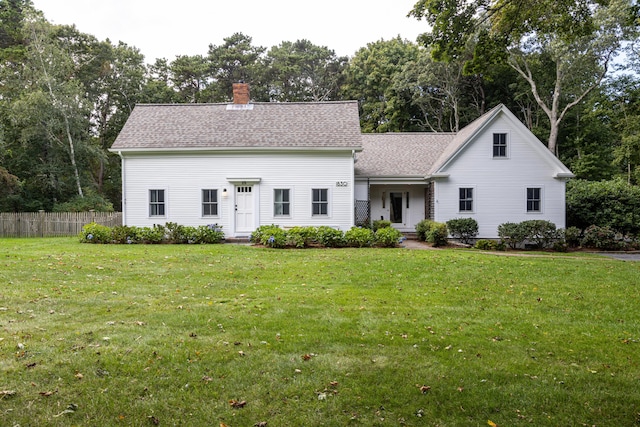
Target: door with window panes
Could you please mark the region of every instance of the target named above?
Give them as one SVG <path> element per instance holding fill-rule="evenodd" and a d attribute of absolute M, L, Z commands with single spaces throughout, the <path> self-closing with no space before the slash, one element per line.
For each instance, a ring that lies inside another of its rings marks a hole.
<path fill-rule="evenodd" d="M 254 224 L 254 201 L 253 186 L 237 186 L 235 194 L 235 211 L 236 233 L 248 233 L 253 231 L 255 227 Z"/>

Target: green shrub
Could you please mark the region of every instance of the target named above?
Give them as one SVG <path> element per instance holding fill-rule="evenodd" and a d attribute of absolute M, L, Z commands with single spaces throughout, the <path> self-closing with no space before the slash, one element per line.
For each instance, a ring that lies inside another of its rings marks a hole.
<path fill-rule="evenodd" d="M 419 240 L 424 241 L 428 240 L 427 239 L 427 235 L 430 231 L 434 222 L 434 221 L 427 219 L 425 219 L 416 224 L 416 232 Z"/>
<path fill-rule="evenodd" d="M 165 240 L 166 230 L 163 225 L 156 224 L 151 227 L 143 227 L 139 229 L 139 234 L 140 242 L 147 244 L 157 244 L 161 243 Z"/>
<path fill-rule="evenodd" d="M 79 236 L 80 242 L 85 243 L 93 243 L 104 244 L 112 242 L 112 233 L 111 228 L 103 225 L 92 222 L 92 223 L 85 225 L 82 229 Z"/>
<path fill-rule="evenodd" d="M 437 247 L 446 245 L 448 242 L 448 232 L 447 227 L 445 223 L 432 222 L 431 227 L 426 237 L 426 241 Z"/>
<path fill-rule="evenodd" d="M 442 223 L 438 223 L 429 219 L 425 219 L 416 224 L 416 230 L 419 240 L 431 243 L 435 246 L 442 246 L 447 244 L 448 240 L 448 232 L 446 224 Z"/>
<path fill-rule="evenodd" d="M 317 242 L 323 246 L 328 247 L 341 247 L 345 245 L 344 233 L 337 229 L 327 226 L 321 226 L 317 228 Z"/>
<path fill-rule="evenodd" d="M 546 220 L 528 220 L 520 223 L 519 226 L 525 234 L 525 240 L 531 242 L 536 248 L 541 249 L 549 247 L 554 241 L 558 239 L 558 235 L 555 224 Z"/>
<path fill-rule="evenodd" d="M 284 248 L 287 243 L 287 239 L 286 232 L 277 225 L 265 225 L 257 228 L 252 234 L 250 239 L 252 242 L 275 248 Z"/>
<path fill-rule="evenodd" d="M 583 247 L 599 249 L 600 250 L 617 250 L 624 249 L 626 245 L 625 245 L 623 239 L 618 237 L 616 231 L 608 227 L 601 227 L 596 225 L 592 225 L 587 228 L 584 233 L 584 236 L 581 243 Z"/>
<path fill-rule="evenodd" d="M 374 220 L 372 226 L 374 233 L 378 230 L 383 228 L 387 228 L 391 227 L 391 222 L 388 220 Z"/>
<path fill-rule="evenodd" d="M 477 221 L 473 218 L 458 218 L 456 219 L 452 219 L 446 222 L 447 227 L 452 237 L 459 239 L 462 243 L 469 244 L 471 240 L 477 236 L 479 227 Z"/>
<path fill-rule="evenodd" d="M 582 233 L 580 229 L 576 227 L 570 227 L 564 230 L 564 238 L 568 246 L 574 248 L 579 246 L 582 238 Z"/>
<path fill-rule="evenodd" d="M 553 243 L 552 247 L 553 251 L 558 252 L 567 252 L 569 247 L 568 246 L 567 242 L 564 240 L 557 240 Z"/>
<path fill-rule="evenodd" d="M 567 213 L 567 221 L 568 225 L 584 229 L 592 225 L 609 228 L 625 235 L 635 236 L 640 234 L 640 186 L 629 185 L 622 178 L 608 181 L 596 181 L 572 180 L 567 183 L 566 197 Z"/>
<path fill-rule="evenodd" d="M 518 223 L 511 223 L 509 222 L 498 225 L 498 235 L 503 243 L 512 249 L 515 249 L 522 244 L 526 238 L 526 230 Z"/>
<path fill-rule="evenodd" d="M 488 251 L 493 251 L 497 249 L 498 244 L 499 243 L 493 240 L 483 239 L 481 239 L 475 242 L 474 248 L 476 249 Z"/>
<path fill-rule="evenodd" d="M 210 224 L 210 225 L 194 227 L 187 226 L 183 228 L 184 235 L 186 239 L 186 243 L 193 244 L 214 244 L 222 242 L 224 239 L 224 234 L 220 226 L 216 224 Z"/>
<path fill-rule="evenodd" d="M 111 232 L 112 236 L 111 239 L 113 243 L 120 244 L 126 244 L 139 243 L 140 240 L 138 228 L 137 227 L 123 226 L 117 226 L 112 228 Z"/>
<path fill-rule="evenodd" d="M 354 247 L 368 247 L 373 245 L 374 239 L 374 233 L 371 229 L 358 227 L 353 227 L 346 231 L 344 235 L 347 246 Z"/>
<path fill-rule="evenodd" d="M 171 222 L 167 222 L 165 225 L 166 234 L 164 239 L 167 243 L 171 243 L 180 244 L 188 243 L 188 239 L 186 230 L 185 226 L 175 223 Z"/>
<path fill-rule="evenodd" d="M 315 227 L 305 227 L 298 226 L 294 227 L 286 231 L 287 237 L 287 246 L 291 246 L 299 248 L 303 248 L 309 246 L 316 241 L 317 231 Z"/>
<path fill-rule="evenodd" d="M 389 227 L 385 227 L 377 230 L 374 235 L 375 242 L 376 246 L 383 247 L 395 247 L 399 244 L 400 240 L 403 236 L 401 232 L 395 228 Z"/>

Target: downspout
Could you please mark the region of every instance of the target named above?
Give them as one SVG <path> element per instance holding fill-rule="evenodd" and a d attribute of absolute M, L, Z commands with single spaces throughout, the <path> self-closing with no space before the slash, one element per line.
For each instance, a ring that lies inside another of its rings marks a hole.
<path fill-rule="evenodd" d="M 126 216 L 126 182 L 125 163 L 125 159 L 121 151 L 118 151 L 118 154 L 121 159 L 121 174 L 122 208 L 122 225 L 127 225 Z"/>

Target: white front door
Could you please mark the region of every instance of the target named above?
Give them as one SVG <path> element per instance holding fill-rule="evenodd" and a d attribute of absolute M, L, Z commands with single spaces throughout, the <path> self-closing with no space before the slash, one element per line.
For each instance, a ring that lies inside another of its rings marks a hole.
<path fill-rule="evenodd" d="M 236 233 L 249 233 L 254 231 L 254 203 L 253 186 L 236 186 L 235 203 L 235 211 Z"/>

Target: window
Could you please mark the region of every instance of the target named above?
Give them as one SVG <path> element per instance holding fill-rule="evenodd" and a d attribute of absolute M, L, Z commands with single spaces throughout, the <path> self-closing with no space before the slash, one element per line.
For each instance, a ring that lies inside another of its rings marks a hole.
<path fill-rule="evenodd" d="M 527 212 L 541 212 L 541 188 L 527 188 Z"/>
<path fill-rule="evenodd" d="M 312 189 L 312 215 L 328 215 L 328 189 Z"/>
<path fill-rule="evenodd" d="M 150 207 L 149 216 L 165 216 L 165 190 L 150 190 Z"/>
<path fill-rule="evenodd" d="M 507 133 L 493 133 L 493 158 L 501 158 L 507 157 Z"/>
<path fill-rule="evenodd" d="M 202 216 L 218 216 L 218 189 L 202 189 Z"/>
<path fill-rule="evenodd" d="M 473 188 L 459 188 L 459 212 L 473 212 Z"/>
<path fill-rule="evenodd" d="M 274 216 L 290 216 L 290 189 L 274 189 Z"/>

